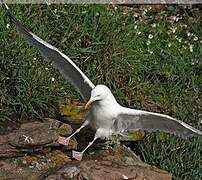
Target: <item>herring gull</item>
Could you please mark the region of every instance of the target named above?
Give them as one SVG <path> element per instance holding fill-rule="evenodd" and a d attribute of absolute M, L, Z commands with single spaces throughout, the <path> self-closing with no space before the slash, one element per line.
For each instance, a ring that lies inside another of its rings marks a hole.
<path fill-rule="evenodd" d="M 51 62 L 54 68 L 55 68 L 62 74 L 64 78 L 72 84 L 80 94 L 85 101 L 88 101 L 85 106 L 86 109 L 89 108 L 89 113 L 86 119 L 82 125 L 72 134 L 68 137 L 59 137 L 58 142 L 64 145 L 68 145 L 70 138 L 80 131 L 83 128 L 89 125 L 95 130 L 95 134 L 94 138 L 82 152 L 73 151 L 72 157 L 78 160 L 81 160 L 84 152 L 93 144 L 96 139 L 100 138 L 102 139 L 107 138 L 113 135 L 125 135 L 131 132 L 139 130 L 143 130 L 151 132 L 161 131 L 176 135 L 182 138 L 187 138 L 195 136 L 199 136 L 202 137 L 202 132 L 179 120 L 177 120 L 167 115 L 128 108 L 122 106 L 118 103 L 110 90 L 107 86 L 103 85 L 94 85 L 89 79 L 76 65 L 71 59 L 61 52 L 56 48 L 40 38 L 31 32 L 25 27 L 11 14 L 9 9 L 7 5 L 5 5 L 8 14 L 11 20 L 15 25 L 17 29 L 23 36 L 28 43 L 38 49 L 45 58 L 46 62 Z"/>

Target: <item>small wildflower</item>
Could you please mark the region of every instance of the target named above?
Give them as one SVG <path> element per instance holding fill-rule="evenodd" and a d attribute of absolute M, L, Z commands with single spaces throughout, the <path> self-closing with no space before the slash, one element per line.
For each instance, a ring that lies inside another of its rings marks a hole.
<path fill-rule="evenodd" d="M 54 13 L 57 14 L 57 9 L 56 10 L 55 8 Z"/>
<path fill-rule="evenodd" d="M 198 41 L 198 37 L 196 35 L 193 40 L 196 41 Z"/>
<path fill-rule="evenodd" d="M 182 47 L 185 49 L 187 49 L 187 47 L 183 45 Z"/>
<path fill-rule="evenodd" d="M 56 78 L 52 77 L 51 80 L 53 82 L 56 80 L 54 79 Z"/>
<path fill-rule="evenodd" d="M 151 41 L 149 40 L 145 43 L 148 45 L 152 44 L 151 43 Z"/>
<path fill-rule="evenodd" d="M 174 21 L 176 21 L 177 17 L 175 16 L 171 16 L 171 19 Z"/>
<path fill-rule="evenodd" d="M 34 60 L 36 60 L 35 56 L 33 59 Z"/>
<path fill-rule="evenodd" d="M 45 70 L 49 70 L 46 66 L 45 69 Z"/>
<path fill-rule="evenodd" d="M 152 10 L 152 6 L 150 6 L 149 5 L 148 10 Z"/>
<path fill-rule="evenodd" d="M 114 10 L 117 10 L 118 9 L 116 5 L 114 4 L 112 4 L 112 8 L 113 6 Z"/>
<path fill-rule="evenodd" d="M 191 44 L 189 48 L 190 52 L 193 52 L 193 45 Z"/>
<path fill-rule="evenodd" d="M 143 32 L 138 31 L 140 32 L 137 32 L 138 36 L 139 35 Z"/>
<path fill-rule="evenodd" d="M 134 13 L 133 15 L 136 19 L 139 15 L 138 13 Z"/>
<path fill-rule="evenodd" d="M 149 34 L 148 38 L 151 39 L 153 38 L 153 35 L 151 34 Z"/>
<path fill-rule="evenodd" d="M 186 28 L 188 27 L 186 24 L 182 25 Z"/>
<path fill-rule="evenodd" d="M 7 25 L 6 23 L 6 27 L 8 30 L 10 26 L 9 22 Z"/>
<path fill-rule="evenodd" d="M 187 34 L 188 37 L 192 35 L 191 34 L 189 31 Z"/>
<path fill-rule="evenodd" d="M 153 54 L 153 51 L 149 50 L 147 51 L 151 54 Z"/>
<path fill-rule="evenodd" d="M 202 45 L 202 40 L 200 42 Z"/>
<path fill-rule="evenodd" d="M 168 43 L 168 47 L 171 47 L 172 44 L 170 43 Z"/>
<path fill-rule="evenodd" d="M 171 30 L 172 33 L 175 33 L 177 31 L 177 27 L 172 27 Z"/>
<path fill-rule="evenodd" d="M 181 38 L 177 38 L 178 42 L 180 42 L 181 44 L 182 40 Z"/>
<path fill-rule="evenodd" d="M 156 24 L 155 23 L 151 25 L 152 28 L 156 28 Z"/>
<path fill-rule="evenodd" d="M 22 163 L 22 164 L 26 165 L 24 164 L 27 164 L 27 161 L 23 160 Z"/>
<path fill-rule="evenodd" d="M 178 17 L 176 17 L 175 21 L 178 22 L 180 18 Z"/>
<path fill-rule="evenodd" d="M 99 16 L 99 15 L 98 11 L 95 15 L 95 16 Z"/>
<path fill-rule="evenodd" d="M 137 29 L 137 25 L 136 26 L 135 24 L 134 29 Z"/>

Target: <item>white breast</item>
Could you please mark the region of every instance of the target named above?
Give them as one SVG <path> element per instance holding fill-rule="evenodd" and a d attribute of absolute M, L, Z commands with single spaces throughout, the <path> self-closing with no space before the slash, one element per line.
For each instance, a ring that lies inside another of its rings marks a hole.
<path fill-rule="evenodd" d="M 115 105 L 109 104 L 105 102 L 106 103 L 95 102 L 94 104 L 93 102 L 89 115 L 91 128 L 92 127 L 94 130 L 101 129 L 103 130 L 100 132 L 104 133 L 102 135 L 103 137 L 107 137 L 113 134 L 112 129 L 112 128 L 114 121 L 113 121 L 117 115 L 118 109 L 120 105 L 118 103 Z"/>

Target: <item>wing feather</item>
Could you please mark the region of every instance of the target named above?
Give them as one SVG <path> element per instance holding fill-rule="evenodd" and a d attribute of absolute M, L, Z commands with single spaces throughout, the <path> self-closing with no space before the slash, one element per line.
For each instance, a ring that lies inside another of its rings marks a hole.
<path fill-rule="evenodd" d="M 15 25 L 18 31 L 19 32 L 23 35 L 26 41 L 32 46 L 33 46 L 38 49 L 43 56 L 44 56 L 46 61 L 52 63 L 53 67 L 57 69 L 63 76 L 66 80 L 70 81 L 70 82 L 82 96 L 84 100 L 88 100 L 89 99 L 91 94 L 91 90 L 95 87 L 94 85 L 88 78 L 76 65 L 71 59 L 61 52 L 56 48 L 43 40 L 31 32 L 18 21 L 17 20 L 10 12 L 8 8 L 8 6 L 5 6 L 7 10 L 9 16 L 12 21 Z"/>
<path fill-rule="evenodd" d="M 176 135 L 182 138 L 186 138 L 195 136 L 199 136 L 202 137 L 202 132 L 183 122 L 179 120 L 177 120 L 169 116 L 161 114 L 138 110 L 129 110 L 131 111 L 126 111 L 126 113 L 120 113 L 117 117 L 114 123 L 114 127 L 116 131 L 121 132 L 128 131 L 126 132 L 131 132 L 139 129 L 148 131 L 150 132 L 161 131 Z"/>

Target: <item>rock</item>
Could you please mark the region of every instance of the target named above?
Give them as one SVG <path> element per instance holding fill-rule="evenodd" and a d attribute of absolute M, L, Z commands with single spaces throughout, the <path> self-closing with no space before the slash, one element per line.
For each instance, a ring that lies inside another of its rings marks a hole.
<path fill-rule="evenodd" d="M 24 123 L 17 129 L 5 135 L 0 135 L 0 156 L 5 158 L 0 160 L 0 180 L 13 179 L 52 180 L 67 179 L 85 179 L 100 180 L 105 179 L 109 180 L 113 179 L 145 179 L 152 180 L 156 179 L 171 180 L 171 174 L 142 162 L 139 157 L 134 154 L 134 152 L 124 146 L 116 146 L 112 149 L 104 150 L 100 150 L 102 148 L 97 148 L 98 150 L 89 150 L 85 153 L 82 161 L 73 160 L 69 152 L 70 149 L 76 149 L 77 145 L 76 141 L 73 139 L 67 149 L 57 143 L 58 135 L 67 135 L 73 131 L 70 125 L 64 124 L 54 119 L 44 119 L 44 121 L 35 121 Z M 82 131 L 86 134 L 86 139 L 79 138 L 81 148 L 87 143 L 91 137 L 89 137 L 89 129 L 86 129 L 86 131 Z M 81 132 L 80 136 L 84 136 Z M 96 147 L 95 143 L 94 147 Z"/>
<path fill-rule="evenodd" d="M 43 179 L 51 173 L 56 171 L 61 168 L 69 161 L 71 161 L 68 156 L 63 153 L 59 151 L 53 151 L 48 154 L 43 156 L 39 155 L 27 155 L 23 157 L 8 158 L 3 160 L 0 160 L 0 178 L 1 180 L 14 179 L 23 179 L 36 180 Z"/>
<path fill-rule="evenodd" d="M 43 122 L 37 121 L 28 122 L 23 124 L 17 129 L 5 135 L 1 135 L 0 138 L 0 157 L 8 157 L 19 156 L 25 154 L 25 152 L 40 151 L 47 147 L 53 147 L 60 146 L 57 142 L 59 135 L 67 135 L 67 136 L 72 133 L 72 129 L 70 125 L 64 124 L 54 119 L 45 119 Z M 77 143 L 75 139 L 74 138 L 70 140 L 70 143 L 67 149 L 76 149 L 77 147 Z"/>
<path fill-rule="evenodd" d="M 144 180 L 142 179 L 155 180 L 171 180 L 171 174 L 167 173 L 166 171 L 160 170 L 158 168 L 148 165 L 144 163 L 136 156 L 135 156 L 133 152 L 124 147 L 119 147 L 112 150 L 102 151 L 94 154 L 98 155 L 88 155 L 80 162 L 69 162 L 65 164 L 62 168 L 53 174 L 46 177 L 45 180 L 69 179 L 82 179 L 101 180 L 105 179 L 110 180 L 131 179 Z M 125 161 L 124 159 L 130 159 L 130 162 Z"/>

